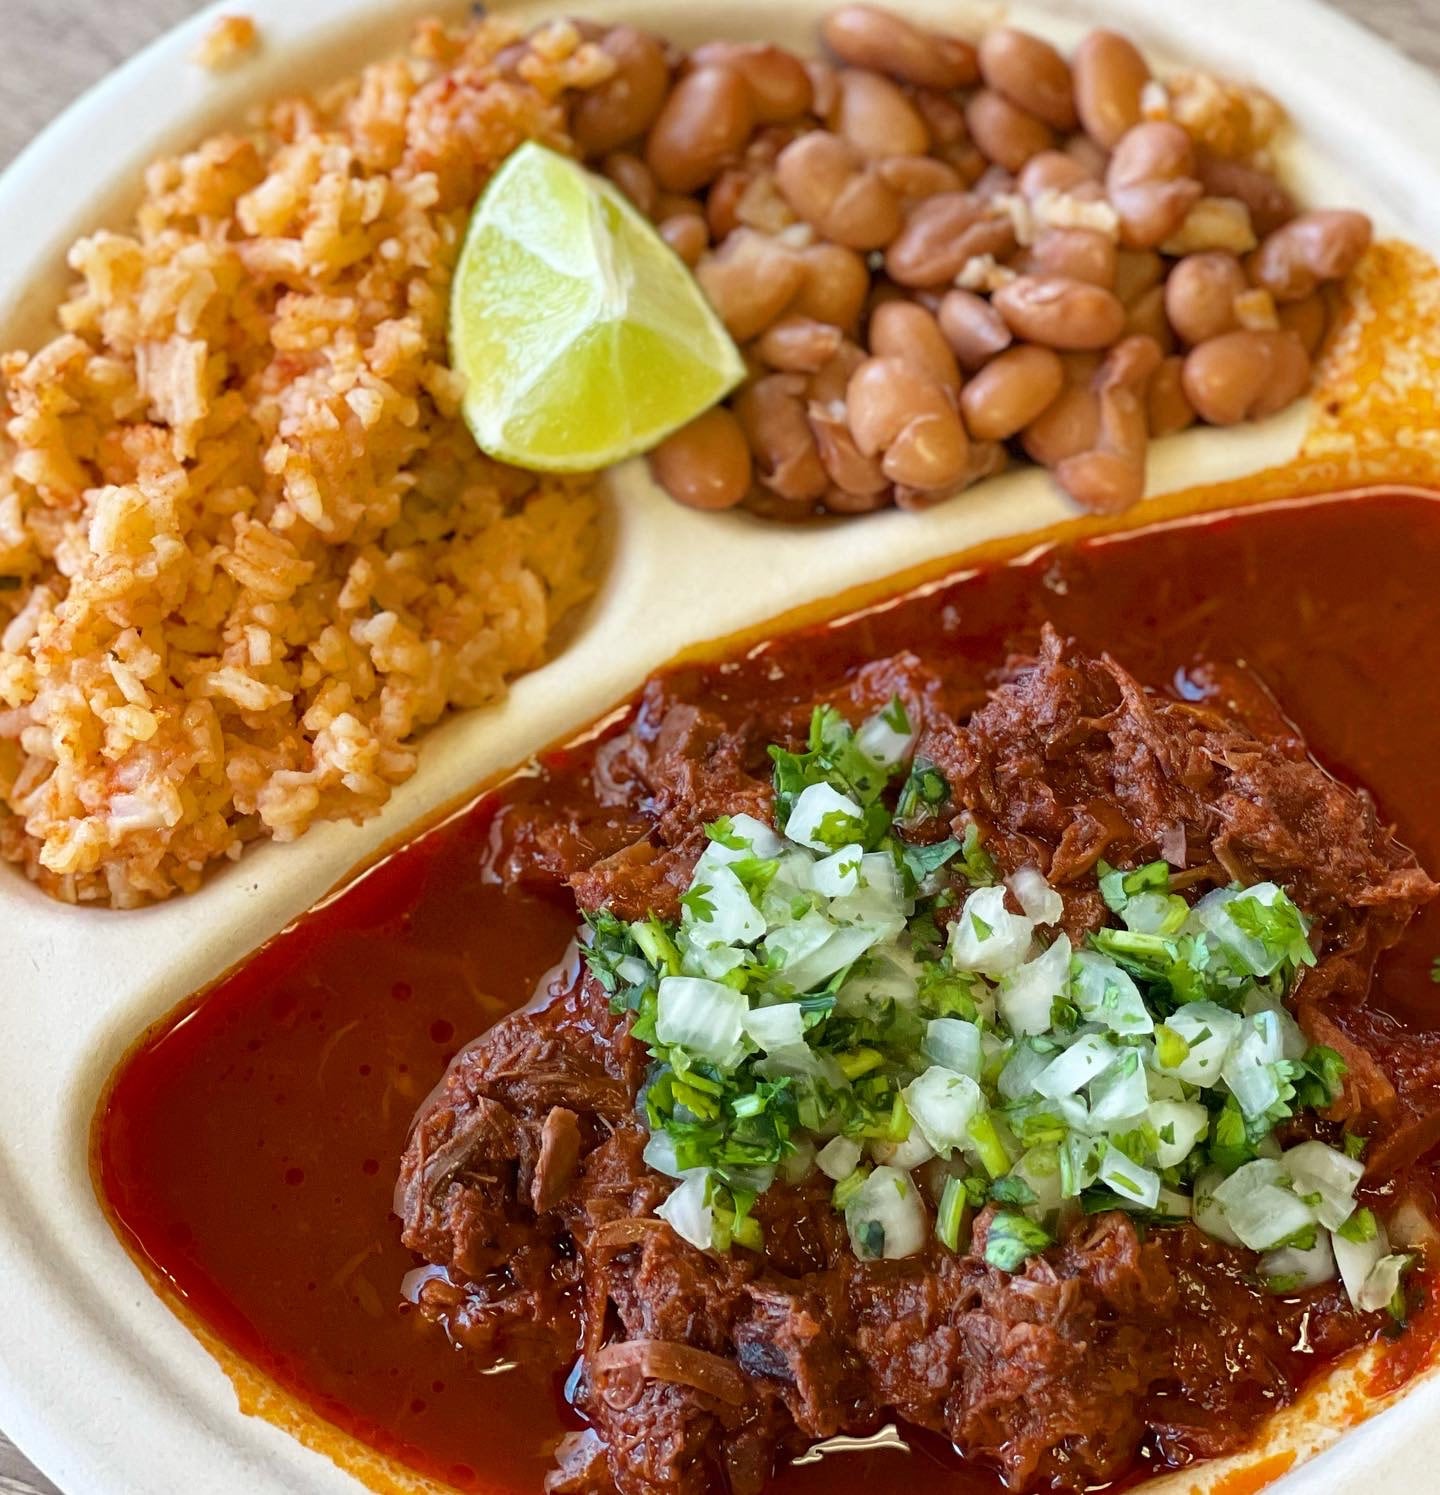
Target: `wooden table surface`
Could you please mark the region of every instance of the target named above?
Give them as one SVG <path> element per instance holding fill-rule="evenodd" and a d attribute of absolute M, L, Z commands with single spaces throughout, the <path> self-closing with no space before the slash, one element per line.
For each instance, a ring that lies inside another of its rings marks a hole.
<path fill-rule="evenodd" d="M 166 28 L 202 7 L 203 0 L 3 0 L 3 23 L 0 27 L 0 167 L 4 166 L 33 135 L 81 91 Z M 1410 57 L 1440 71 L 1440 0 L 1336 0 L 1340 7 L 1392 41 Z M 0 1431 L 0 1495 L 60 1495 L 56 1486 L 39 1473 Z M 1204 0 L 1179 0 L 1186 4 L 1202 4 Z M 244 12 L 243 0 L 237 0 L 236 11 Z"/>

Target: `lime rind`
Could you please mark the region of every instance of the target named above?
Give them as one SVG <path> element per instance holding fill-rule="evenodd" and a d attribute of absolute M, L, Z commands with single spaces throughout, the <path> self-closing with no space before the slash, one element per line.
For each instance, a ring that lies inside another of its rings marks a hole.
<path fill-rule="evenodd" d="M 514 465 L 547 471 L 593 471 L 644 451 L 721 399 L 745 377 L 744 361 L 688 269 L 614 185 L 589 173 L 574 162 L 532 142 L 515 150 L 495 175 L 472 216 L 451 291 L 450 336 L 452 365 L 467 381 L 463 413 L 477 442 L 487 453 Z"/>

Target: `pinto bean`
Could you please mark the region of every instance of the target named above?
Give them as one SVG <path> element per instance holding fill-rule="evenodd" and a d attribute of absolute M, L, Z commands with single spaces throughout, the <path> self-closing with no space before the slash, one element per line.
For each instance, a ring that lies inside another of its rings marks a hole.
<path fill-rule="evenodd" d="M 933 144 L 937 147 L 946 147 L 968 143 L 969 137 L 962 106 L 948 93 L 923 88 L 915 90 L 911 96 L 912 101 L 924 121 Z"/>
<path fill-rule="evenodd" d="M 1017 172 L 1034 156 L 1050 149 L 1054 143 L 1054 133 L 1046 123 L 1013 104 L 1003 95 L 991 89 L 983 88 L 972 94 L 965 107 L 965 118 L 972 140 L 987 158 L 1012 172 Z"/>
<path fill-rule="evenodd" d="M 646 217 L 653 216 L 658 196 L 658 190 L 650 170 L 639 157 L 625 152 L 615 152 L 607 156 L 602 164 L 602 171 Z"/>
<path fill-rule="evenodd" d="M 982 440 L 1007 440 L 1039 417 L 1056 398 L 1064 386 L 1064 371 L 1058 355 L 1049 349 L 1027 344 L 1010 348 L 990 361 L 965 386 L 960 396 L 961 411 L 971 437 Z"/>
<path fill-rule="evenodd" d="M 1031 248 L 1023 268 L 1026 273 L 1064 276 L 1113 290 L 1116 278 L 1116 249 L 1113 241 L 1100 231 L 1083 228 L 1054 227 L 1043 230 Z"/>
<path fill-rule="evenodd" d="M 834 357 L 845 337 L 839 327 L 799 315 L 791 314 L 782 317 L 768 328 L 755 345 L 755 352 L 764 363 L 777 371 L 815 373 Z"/>
<path fill-rule="evenodd" d="M 1126 307 L 1124 337 L 1143 336 L 1152 339 L 1167 353 L 1173 350 L 1175 338 L 1166 315 L 1164 287 L 1156 286 L 1136 299 Z"/>
<path fill-rule="evenodd" d="M 1019 172 L 1016 183 L 1017 189 L 1028 198 L 1034 198 L 1046 192 L 1072 194 L 1078 189 L 1095 187 L 1100 181 L 1084 164 L 1062 151 L 1048 150 L 1031 157 Z"/>
<path fill-rule="evenodd" d="M 737 166 L 723 169 L 711 186 L 705 197 L 705 216 L 710 236 L 717 242 L 721 242 L 731 233 L 741 226 L 739 211 L 740 202 L 752 179 L 751 173 L 745 168 Z"/>
<path fill-rule="evenodd" d="M 701 67 L 718 64 L 731 67 L 743 77 L 750 90 L 756 120 L 762 123 L 782 123 L 796 118 L 811 110 L 814 92 L 810 75 L 801 59 L 782 48 L 768 44 L 712 41 L 695 48 L 690 55 L 691 67 Z"/>
<path fill-rule="evenodd" d="M 1318 292 L 1298 301 L 1287 302 L 1276 309 L 1281 328 L 1294 332 L 1300 339 L 1308 355 L 1313 358 L 1323 343 L 1329 320 L 1329 313 L 1323 293 Z"/>
<path fill-rule="evenodd" d="M 868 341 L 871 353 L 879 357 L 897 359 L 908 364 L 934 383 L 954 394 L 958 394 L 961 383 L 960 372 L 953 352 L 942 334 L 934 315 L 924 307 L 908 299 L 889 300 L 876 307 L 871 316 L 868 329 Z"/>
<path fill-rule="evenodd" d="M 1153 251 L 1121 249 L 1117 252 L 1115 294 L 1127 305 L 1163 281 L 1166 267 L 1161 257 Z"/>
<path fill-rule="evenodd" d="M 641 137 L 655 121 L 665 101 L 670 79 L 664 48 L 656 38 L 623 24 L 607 31 L 599 44 L 616 62 L 616 72 L 607 81 L 579 95 L 571 115 L 570 130 L 580 152 L 587 157 L 601 156 Z"/>
<path fill-rule="evenodd" d="M 1200 418 L 1213 425 L 1231 425 L 1272 414 L 1290 404 L 1308 385 L 1311 374 L 1310 360 L 1298 335 L 1289 331 L 1257 331 L 1241 329 L 1225 333 L 1197 345 L 1185 358 L 1182 389 Z"/>
<path fill-rule="evenodd" d="M 806 276 L 790 306 L 791 312 L 836 326 L 848 333 L 854 333 L 870 290 L 870 275 L 864 259 L 854 251 L 837 244 L 817 243 L 797 252 Z"/>
<path fill-rule="evenodd" d="M 1087 380 L 1081 383 L 1069 383 L 1044 411 L 1021 432 L 1021 446 L 1032 461 L 1053 468 L 1065 459 L 1093 449 L 1099 434 L 1099 399 Z"/>
<path fill-rule="evenodd" d="M 1121 243 L 1128 248 L 1154 248 L 1179 230 L 1203 190 L 1195 175 L 1195 152 L 1189 135 L 1181 127 L 1166 121 L 1140 123 L 1125 134 L 1116 145 L 1106 172 L 1106 191 L 1120 219 Z"/>
<path fill-rule="evenodd" d="M 856 344 L 847 340 L 843 342 L 833 357 L 810 378 L 808 392 L 811 405 L 833 405 L 844 408 L 850 378 L 858 367 L 866 361 L 866 353 Z"/>
<path fill-rule="evenodd" d="M 1064 141 L 1062 148 L 1063 152 L 1082 165 L 1086 171 L 1098 181 L 1102 182 L 1109 162 L 1109 153 L 1087 135 L 1078 133 L 1070 136 Z"/>
<path fill-rule="evenodd" d="M 1006 98 L 1013 105 L 1057 130 L 1068 131 L 1075 127 L 1076 119 L 1070 68 L 1056 48 L 1033 34 L 1011 27 L 999 27 L 986 33 L 978 49 L 979 70 L 986 86 Z"/>
<path fill-rule="evenodd" d="M 702 258 L 696 269 L 696 279 L 736 341 L 746 342 L 760 334 L 781 315 L 806 279 L 806 268 L 794 251 L 785 244 L 748 228 L 741 228 L 732 233 L 719 248 Z"/>
<path fill-rule="evenodd" d="M 1103 288 L 1061 276 L 1020 276 L 992 294 L 992 303 L 1017 337 L 1052 348 L 1075 350 L 1103 348 L 1118 340 L 1124 328 L 1125 309 L 1113 293 Z"/>
<path fill-rule="evenodd" d="M 962 478 L 968 464 L 968 442 L 963 425 L 944 391 L 904 360 L 871 357 L 853 373 L 847 392 L 847 417 L 858 450 L 869 457 L 882 453 L 882 471 L 892 483 L 922 490 L 939 488 Z"/>
<path fill-rule="evenodd" d="M 975 82 L 979 72 L 976 49 L 967 41 L 922 30 L 895 13 L 869 5 L 844 5 L 829 13 L 821 25 L 825 44 L 847 65 L 871 68 L 918 87 L 946 90 L 967 87 Z"/>
<path fill-rule="evenodd" d="M 678 502 L 694 508 L 713 510 L 733 508 L 745 498 L 752 481 L 751 455 L 745 432 L 736 416 L 722 405 L 711 408 L 659 444 L 649 456 L 653 478 Z"/>
<path fill-rule="evenodd" d="M 811 112 L 821 119 L 826 118 L 833 107 L 838 96 L 837 71 L 829 62 L 819 58 L 806 58 L 803 63 L 810 83 L 812 94 Z"/>
<path fill-rule="evenodd" d="M 714 180 L 724 166 L 738 156 L 755 125 L 755 110 L 751 92 L 742 75 L 731 66 L 703 66 L 683 77 L 665 102 L 647 140 L 646 161 L 662 189 L 677 193 L 690 193 Z"/>
<path fill-rule="evenodd" d="M 1235 256 L 1222 252 L 1209 252 L 1184 257 L 1172 269 L 1164 288 L 1166 314 L 1171 325 L 1183 341 L 1193 346 L 1232 330 L 1237 326 L 1235 300 L 1248 286 L 1243 268 Z"/>
<path fill-rule="evenodd" d="M 1150 380 L 1162 362 L 1160 347 L 1147 337 L 1128 337 L 1113 348 L 1095 375 L 1094 386 L 1098 401 L 1098 427 L 1095 448 L 1064 459 L 1055 468 L 1056 481 L 1077 503 L 1093 512 L 1112 513 L 1131 507 L 1143 497 L 1148 434 L 1147 396 Z"/>
<path fill-rule="evenodd" d="M 923 490 L 897 485 L 893 491 L 894 506 L 902 511 L 915 513 L 927 511 L 975 483 L 1004 470 L 1008 459 L 1004 445 L 994 442 L 971 442 L 965 470 L 953 481 L 937 488 Z"/>
<path fill-rule="evenodd" d="M 1311 294 L 1322 282 L 1343 279 L 1354 267 L 1371 242 L 1373 225 L 1367 215 L 1349 210 L 1318 210 L 1306 213 L 1270 233 L 1246 262 L 1252 281 L 1270 291 L 1277 302 L 1297 301 Z"/>
<path fill-rule="evenodd" d="M 1008 216 L 993 215 L 984 201 L 972 193 L 939 194 L 918 205 L 887 249 L 885 264 L 888 275 L 899 284 L 913 288 L 937 287 L 952 281 L 969 259 L 982 254 L 1006 255 L 1014 246 L 1014 229 Z"/>
<path fill-rule="evenodd" d="M 1150 435 L 1154 438 L 1176 433 L 1192 425 L 1197 417 L 1184 390 L 1183 379 L 1184 358 L 1172 355 L 1164 360 L 1151 377 L 1147 393 L 1147 422 Z"/>
<path fill-rule="evenodd" d="M 939 305 L 936 321 L 963 370 L 973 372 L 1013 343 L 1013 335 L 1005 321 L 987 299 L 969 291 L 955 288 L 945 294 Z"/>
<path fill-rule="evenodd" d="M 1142 120 L 1141 94 L 1151 75 L 1145 60 L 1133 43 L 1121 34 L 1105 29 L 1090 32 L 1076 48 L 1072 61 L 1075 107 L 1081 124 L 1087 135 L 1105 150 L 1113 150 L 1124 135 Z"/>
<path fill-rule="evenodd" d="M 802 135 L 783 150 L 775 166 L 778 189 L 799 217 L 826 238 L 848 248 L 868 250 L 883 247 L 901 231 L 900 200 L 854 146 L 834 134 L 818 130 Z"/>
<path fill-rule="evenodd" d="M 890 483 L 877 456 L 861 454 L 846 418 L 846 406 L 840 402 L 820 403 L 812 400 L 808 408 L 808 417 L 820 459 L 835 487 L 845 494 L 857 498 L 888 494 Z M 827 495 L 827 508 L 831 506 Z"/>
<path fill-rule="evenodd" d="M 1235 199 L 1245 204 L 1255 232 L 1263 237 L 1293 218 L 1297 210 L 1294 199 L 1285 187 L 1270 173 L 1247 163 L 1223 157 L 1203 149 L 1197 153 L 1197 173 L 1207 196 Z"/>
<path fill-rule="evenodd" d="M 902 209 L 915 206 L 926 199 L 941 193 L 963 191 L 966 184 L 952 166 L 929 155 L 906 155 L 886 158 L 877 162 L 876 169 L 880 177 L 901 201 Z"/>
<path fill-rule="evenodd" d="M 735 398 L 734 409 L 756 460 L 760 482 L 782 498 L 792 501 L 814 501 L 826 491 L 830 482 L 820 458 L 806 414 L 805 379 L 797 374 L 778 373 L 767 375 L 743 387 Z"/>
<path fill-rule="evenodd" d="M 828 490 L 822 499 L 826 512 L 850 516 L 874 512 L 889 506 L 892 501 L 893 490 L 887 481 L 879 491 L 871 494 L 860 494 L 845 489 L 837 485 Z"/>
<path fill-rule="evenodd" d="M 695 213 L 681 213 L 662 219 L 657 225 L 660 235 L 683 262 L 692 269 L 698 264 L 710 242 L 709 230 L 704 218 Z"/>
<path fill-rule="evenodd" d="M 879 160 L 888 156 L 923 155 L 929 149 L 930 137 L 922 116 L 898 86 L 880 73 L 858 68 L 844 68 L 837 75 L 838 97 L 827 121 L 832 130 L 846 140 L 868 159 Z"/>

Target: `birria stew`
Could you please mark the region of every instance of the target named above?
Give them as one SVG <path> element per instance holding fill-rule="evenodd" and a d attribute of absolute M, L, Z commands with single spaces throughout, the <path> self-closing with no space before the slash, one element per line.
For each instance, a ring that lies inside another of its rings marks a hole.
<path fill-rule="evenodd" d="M 126 1246 L 195 1322 L 330 1423 L 423 1474 L 467 1490 L 576 1492 L 895 1490 L 917 1475 L 947 1493 L 1111 1487 L 1246 1447 L 1316 1376 L 1365 1343 L 1409 1372 L 1428 1354 L 1440 1102 L 1440 907 L 1429 871 L 1440 869 L 1440 644 L 1426 600 L 1440 571 L 1440 499 L 1392 490 L 1175 518 L 1031 547 L 849 615 L 660 672 L 632 703 L 387 858 L 148 1035 L 117 1072 L 96 1116 L 96 1182 Z"/>

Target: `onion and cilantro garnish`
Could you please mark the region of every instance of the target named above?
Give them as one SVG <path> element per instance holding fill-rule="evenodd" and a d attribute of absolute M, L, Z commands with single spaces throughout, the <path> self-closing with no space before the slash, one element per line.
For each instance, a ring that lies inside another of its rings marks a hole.
<path fill-rule="evenodd" d="M 646 1162 L 679 1182 L 658 1213 L 702 1250 L 763 1246 L 754 1200 L 775 1183 L 824 1173 L 859 1258 L 899 1258 L 921 1251 L 932 1235 L 953 1252 L 967 1247 L 972 1213 L 993 1202 L 983 1252 L 990 1265 L 1012 1272 L 1053 1243 L 1064 1212 L 1122 1209 L 1152 1225 L 1189 1219 L 1215 1238 L 1260 1252 L 1258 1278 L 1282 1293 L 1341 1277 L 1354 1305 L 1367 1312 L 1392 1304 L 1409 1258 L 1390 1252 L 1383 1223 L 1355 1202 L 1364 1144 L 1348 1137 L 1342 1150 L 1312 1139 L 1282 1150 L 1275 1127 L 1337 1098 L 1345 1064 L 1334 1050 L 1308 1044 L 1283 1001 L 1301 967 L 1315 963 L 1307 917 L 1275 883 L 1212 890 L 1192 905 L 1173 890 L 1167 863 L 1097 871 L 1110 922 L 1077 947 L 1059 927 L 1064 901 L 1036 867 L 1020 868 L 1003 884 L 978 827 L 920 845 L 908 833 L 949 829 L 935 819 L 950 790 L 939 769 L 914 755 L 916 732 L 899 700 L 855 729 L 833 707 L 816 708 L 804 753 L 774 747 L 775 826 L 741 813 L 712 823 L 676 922 L 624 922 L 605 910 L 587 916 L 585 960 L 654 1061 L 640 1100 L 650 1133 Z M 912 1174 L 924 1168 L 933 1212 Z"/>

